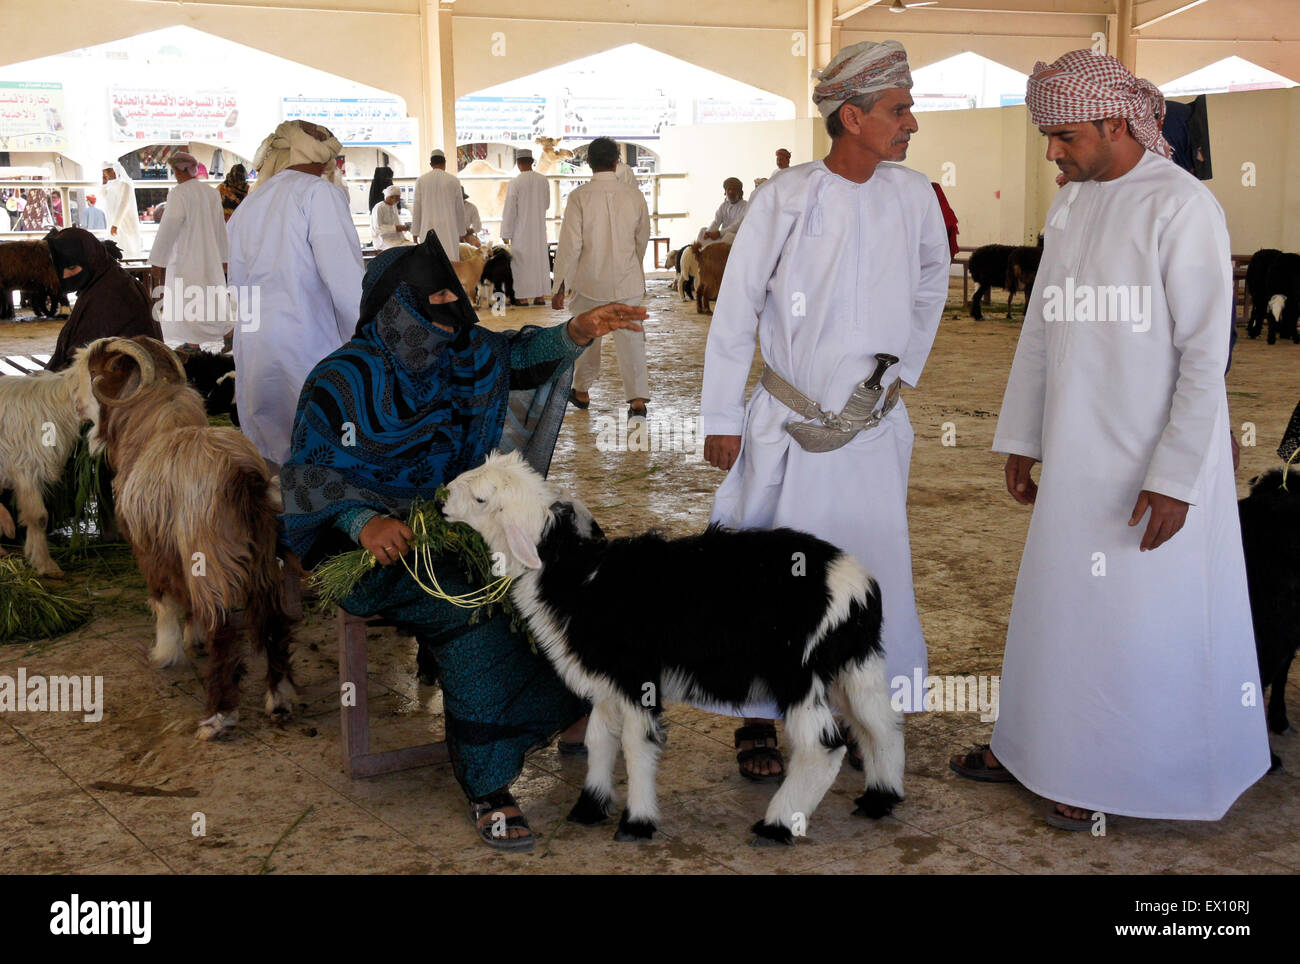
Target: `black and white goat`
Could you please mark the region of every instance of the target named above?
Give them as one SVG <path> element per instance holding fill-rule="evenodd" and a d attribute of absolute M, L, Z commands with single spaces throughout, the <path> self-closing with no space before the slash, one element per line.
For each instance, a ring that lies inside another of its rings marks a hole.
<path fill-rule="evenodd" d="M 1261 333 L 1268 315 L 1268 307 L 1269 293 L 1267 289 L 1269 271 L 1273 263 L 1283 252 L 1278 249 L 1265 248 L 1256 251 L 1248 264 L 1245 279 L 1246 289 L 1251 301 L 1251 309 L 1247 326 L 1247 335 L 1254 340 Z"/>
<path fill-rule="evenodd" d="M 210 417 L 230 413 L 234 425 L 239 426 L 238 416 L 235 410 L 235 368 L 233 355 L 203 350 L 176 352 L 183 366 L 188 384 L 196 390 L 203 399 L 206 412 Z"/>
<path fill-rule="evenodd" d="M 444 510 L 445 518 L 470 524 L 505 561 L 513 601 L 540 647 L 569 688 L 593 703 L 586 739 L 590 759 L 583 792 L 568 819 L 589 825 L 604 820 L 612 811 L 613 769 L 620 739 L 628 771 L 628 797 L 615 840 L 650 839 L 659 819 L 654 781 L 663 739 L 661 716 L 665 704 L 686 700 L 733 706 L 770 699 L 780 708 L 793 749 L 787 777 L 754 829 L 757 843 L 793 843 L 835 779 L 845 750 L 832 710 L 840 710 L 865 757 L 866 784 L 854 814 L 875 818 L 886 816 L 903 797 L 904 751 L 901 714 L 891 708 L 880 641 L 881 611 L 878 586 L 858 561 L 822 540 L 790 529 L 733 531 L 714 526 L 697 536 L 669 540 L 656 533 L 608 541 L 582 503 L 564 496 L 514 454 L 490 456 L 483 465 L 452 480 Z M 673 602 L 632 613 L 626 599 L 631 584 L 645 597 Z"/>
<path fill-rule="evenodd" d="M 1267 300 L 1267 344 L 1274 344 L 1279 336 L 1300 344 L 1300 254 L 1284 252 L 1273 259 L 1269 267 L 1265 285 Z"/>

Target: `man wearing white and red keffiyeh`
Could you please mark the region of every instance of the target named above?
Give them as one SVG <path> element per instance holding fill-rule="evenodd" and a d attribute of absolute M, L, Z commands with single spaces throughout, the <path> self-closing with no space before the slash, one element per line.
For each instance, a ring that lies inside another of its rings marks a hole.
<path fill-rule="evenodd" d="M 1049 66 L 1040 63 L 1029 81 L 1026 103 L 1066 181 L 1048 213 L 1042 258 L 1000 412 L 993 449 L 1008 454 L 1004 477 L 1012 498 L 1033 508 L 1007 633 L 998 718 L 990 745 L 953 758 L 950 766 L 963 776 L 993 782 L 1017 781 L 1048 800 L 1045 819 L 1062 829 L 1096 829 L 1103 813 L 1162 819 L 1217 820 L 1270 765 L 1236 502 L 1225 383 L 1232 291 L 1229 241 L 1223 211 L 1206 187 L 1171 161 L 1159 125 L 1165 109 L 1160 93 L 1110 57 L 1076 50 Z M 1035 462 L 1043 463 L 1038 484 L 1030 476 Z"/>
<path fill-rule="evenodd" d="M 906 503 L 914 432 L 902 401 L 879 422 L 832 451 L 806 450 L 784 427 L 805 420 L 761 384 L 745 399 L 756 340 L 773 371 L 829 412 L 839 412 L 877 364 L 877 353 L 896 357 L 880 383 L 918 384 L 936 334 L 948 289 L 950 257 L 944 221 L 928 177 L 901 164 L 919 124 L 912 114 L 911 75 L 900 43 L 857 43 L 838 52 L 821 73 L 813 95 L 831 139 L 830 153 L 823 159 L 793 166 L 755 191 L 730 253 L 707 342 L 701 401 L 706 461 L 729 472 L 717 491 L 710 520 L 735 528 L 791 527 L 818 535 L 858 558 L 879 582 L 884 615 L 882 635 L 888 677 L 908 685 L 927 676 L 926 645 L 914 598 Z M 783 770 L 770 719 L 776 709 L 770 693 L 757 690 L 749 707 L 716 708 L 747 718 L 736 737 L 741 774 L 748 779 L 777 781 Z M 903 700 L 897 710 L 921 710 L 919 700 Z"/>

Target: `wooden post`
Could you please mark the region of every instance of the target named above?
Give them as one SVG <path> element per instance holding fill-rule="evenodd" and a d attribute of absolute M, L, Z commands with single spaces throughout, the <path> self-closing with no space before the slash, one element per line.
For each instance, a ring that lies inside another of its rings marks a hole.
<path fill-rule="evenodd" d="M 1134 0 L 1116 0 L 1116 11 L 1114 49 L 1110 52 L 1131 71 L 1136 72 L 1136 37 L 1133 32 L 1134 20 Z"/>

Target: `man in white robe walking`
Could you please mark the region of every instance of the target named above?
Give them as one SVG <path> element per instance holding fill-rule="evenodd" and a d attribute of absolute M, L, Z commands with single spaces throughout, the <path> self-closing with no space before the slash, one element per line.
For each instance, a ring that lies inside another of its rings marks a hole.
<path fill-rule="evenodd" d="M 412 209 L 412 231 L 414 244 L 421 243 L 431 230 L 435 233 L 448 258 L 454 262 L 459 260 L 460 242 L 466 233 L 468 224 L 464 203 L 464 192 L 458 178 L 446 170 L 446 158 L 443 150 L 437 149 L 430 154 L 430 170 L 417 178 Z"/>
<path fill-rule="evenodd" d="M 725 199 L 715 213 L 715 217 L 709 226 L 701 229 L 697 236 L 697 241 L 702 247 L 720 241 L 732 244 L 748 209 L 750 203 L 743 198 L 743 184 L 738 178 L 728 177 L 723 184 Z"/>
<path fill-rule="evenodd" d="M 551 292 L 550 266 L 546 227 L 546 218 L 551 200 L 551 188 L 546 176 L 534 171 L 532 150 L 523 149 L 516 154 L 516 162 L 520 172 L 508 185 L 501 225 L 501 238 L 510 243 L 511 265 L 516 304 L 546 305 L 546 296 Z"/>
<path fill-rule="evenodd" d="M 616 179 L 617 144 L 609 138 L 598 138 L 589 145 L 588 160 L 594 174 L 591 181 L 574 190 L 568 199 L 557 248 L 552 306 L 556 311 L 565 308 L 566 288 L 570 293 L 570 312 L 576 316 L 598 305 L 615 302 L 639 307 L 645 292 L 643 265 L 650 232 L 649 209 L 640 191 Z M 644 331 L 615 330 L 614 342 L 630 418 L 645 418 L 650 397 Z M 601 338 L 597 337 L 576 361 L 570 399 L 579 410 L 589 408 L 589 391 L 598 376 L 601 362 Z"/>
<path fill-rule="evenodd" d="M 141 257 L 140 231 L 138 211 L 133 184 L 119 161 L 107 161 L 102 164 L 102 179 L 104 187 L 105 217 L 111 238 L 118 243 L 125 259 L 136 259 Z"/>
<path fill-rule="evenodd" d="M 275 471 L 287 459 L 298 396 L 309 372 L 320 360 L 352 338 L 359 316 L 363 270 L 359 239 L 343 194 L 320 175 L 340 150 L 339 142 L 324 128 L 299 120 L 282 122 L 260 147 L 254 160 L 258 175 L 256 184 L 228 222 L 230 246 L 229 278 L 239 306 L 233 346 L 236 364 L 236 398 L 243 431 Z"/>
<path fill-rule="evenodd" d="M 168 192 L 165 211 L 150 252 L 150 262 L 157 269 L 165 269 L 165 286 L 159 319 L 165 342 L 174 347 L 180 345 L 188 349 L 198 349 L 202 344 L 222 341 L 234 323 L 228 299 L 224 267 L 229 255 L 227 228 L 218 191 L 197 178 L 197 159 L 187 152 L 176 152 L 168 159 L 178 184 Z"/>
<path fill-rule="evenodd" d="M 960 775 L 991 782 L 1018 781 L 1047 800 L 1045 819 L 1061 829 L 1094 829 L 1106 815 L 1217 821 L 1243 791 L 1268 770 L 1270 762 L 1236 503 L 1225 384 L 1232 297 L 1230 249 L 1223 211 L 1207 188 L 1172 162 L 1159 129 L 1165 106 L 1160 92 L 1111 57 L 1081 50 L 1036 68 L 1028 83 L 1027 105 L 1066 181 L 1049 211 L 1042 260 L 1008 382 L 992 448 L 1008 455 L 1005 472 L 1009 494 L 1033 510 L 1007 634 L 998 713 L 992 741 L 950 761 Z M 1037 485 L 1029 472 L 1036 461 L 1043 464 Z"/>
<path fill-rule="evenodd" d="M 879 383 L 917 385 L 936 333 L 947 294 L 949 255 L 942 217 L 927 176 L 899 165 L 918 126 L 911 112 L 911 78 L 903 47 L 894 41 L 853 45 L 836 54 L 813 93 L 833 143 L 827 158 L 793 167 L 755 193 L 730 255 L 708 336 L 701 402 L 706 461 L 729 472 L 716 494 L 711 520 L 733 528 L 790 527 L 812 533 L 855 555 L 873 574 L 882 589 L 884 649 L 889 680 L 926 674 L 926 648 L 914 600 L 906 501 L 913 432 L 901 400 L 874 426 L 865 424 L 833 450 L 806 450 L 786 428 L 788 422 L 816 432 L 820 423 L 801 417 L 772 391 L 792 397 L 767 378 L 744 401 L 756 337 L 767 365 L 795 391 L 827 412 L 839 412 L 878 365 L 880 353 L 895 357 Z M 770 719 L 776 707 L 768 703 L 743 708 L 746 724 L 735 736 L 742 776 L 759 781 L 780 780 L 782 765 Z"/>

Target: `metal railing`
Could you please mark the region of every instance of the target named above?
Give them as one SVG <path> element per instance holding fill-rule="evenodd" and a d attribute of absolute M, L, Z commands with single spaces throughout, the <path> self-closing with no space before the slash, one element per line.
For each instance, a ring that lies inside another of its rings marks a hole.
<path fill-rule="evenodd" d="M 0 189 L 15 188 L 24 190 L 37 189 L 58 193 L 62 206 L 63 227 L 74 226 L 70 221 L 71 192 L 95 193 L 104 187 L 99 180 L 40 179 L 0 179 Z M 638 183 L 649 180 L 651 184 L 648 201 L 653 235 L 661 235 L 661 222 L 690 217 L 689 212 L 660 212 L 660 184 L 663 179 L 685 179 L 687 173 L 653 173 L 637 175 Z M 561 182 L 583 183 L 592 179 L 591 174 L 544 174 L 552 186 L 552 209 L 558 213 L 547 218 L 547 223 L 555 225 L 557 234 L 562 218 L 562 203 Z M 48 227 L 28 231 L 0 230 L 0 240 L 37 240 L 49 231 Z M 172 179 L 132 179 L 133 189 L 169 189 L 178 183 Z M 488 175 L 458 175 L 462 181 L 509 183 L 515 174 Z M 147 252 L 158 227 L 152 222 L 140 221 L 142 248 Z M 359 238 L 369 235 L 370 214 L 368 210 L 362 213 L 352 212 L 353 223 L 359 230 Z M 350 177 L 343 180 L 349 185 L 368 189 L 371 178 Z M 394 177 L 394 184 L 414 188 L 417 177 Z M 485 226 L 501 224 L 501 217 L 481 218 Z M 222 179 L 209 178 L 204 181 L 215 187 Z"/>
<path fill-rule="evenodd" d="M 650 195 L 647 202 L 650 212 L 653 236 L 661 233 L 660 221 L 690 217 L 690 212 L 660 212 L 660 184 L 662 179 L 683 179 L 687 177 L 687 173 L 655 173 L 637 175 L 638 184 L 647 180 L 651 181 Z M 550 209 L 558 213 L 547 218 L 547 223 L 555 225 L 557 229 L 561 222 L 564 198 L 561 193 L 561 182 L 584 183 L 592 179 L 592 174 L 543 174 L 552 185 L 552 199 Z M 457 174 L 461 181 L 508 183 L 516 176 L 512 174 L 494 175 L 473 175 Z M 394 177 L 394 184 L 414 187 L 417 177 Z M 498 217 L 482 217 L 482 221 L 485 226 L 489 224 L 499 225 L 502 219 Z M 369 179 L 348 178 L 349 182 L 370 184 Z M 369 212 L 367 212 L 364 224 L 369 225 Z"/>

